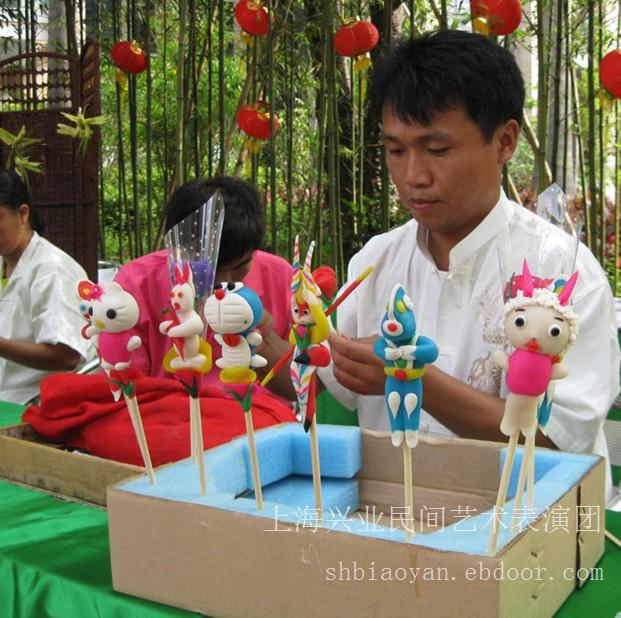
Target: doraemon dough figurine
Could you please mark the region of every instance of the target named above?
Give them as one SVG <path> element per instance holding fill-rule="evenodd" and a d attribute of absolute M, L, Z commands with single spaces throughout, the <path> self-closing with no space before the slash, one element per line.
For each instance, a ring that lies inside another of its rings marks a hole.
<path fill-rule="evenodd" d="M 249 384 L 243 397 L 232 390 L 227 389 L 231 395 L 241 406 L 244 412 L 257 509 L 261 511 L 263 507 L 263 497 L 259 466 L 254 437 L 251 400 L 253 384 L 256 379 L 255 368 L 267 365 L 267 360 L 255 352 L 255 348 L 261 344 L 262 336 L 255 328 L 260 322 L 263 312 L 261 300 L 255 292 L 240 282 L 224 282 L 215 286 L 214 293 L 207 299 L 204 310 L 206 321 L 214 331 L 216 340 L 222 347 L 222 357 L 216 360 L 216 365 L 221 369 L 220 380 L 225 383 Z"/>
<path fill-rule="evenodd" d="M 105 282 L 101 284 L 96 284 L 90 281 L 79 281 L 77 289 L 80 298 L 90 303 L 88 310 L 91 322 L 84 332 L 85 336 L 95 339 L 99 354 L 102 367 L 108 376 L 112 370 L 121 371 L 130 367 L 131 363 L 131 353 L 141 346 L 141 338 L 131 334 L 131 329 L 138 323 L 139 313 L 138 304 L 132 295 L 127 292 L 116 282 Z M 122 392 L 118 389 L 112 390 L 116 402 L 120 397 Z"/>
<path fill-rule="evenodd" d="M 220 378 L 223 383 L 253 383 L 256 379 L 255 368 L 264 367 L 268 361 L 254 351 L 262 343 L 262 336 L 255 328 L 261 320 L 263 309 L 259 296 L 252 290 L 240 282 L 224 282 L 216 285 L 213 294 L 207 299 L 204 310 L 205 319 L 214 332 L 216 341 L 222 346 L 222 356 L 215 363 L 221 369 Z"/>
<path fill-rule="evenodd" d="M 195 292 L 192 273 L 189 263 L 185 262 L 182 269 L 177 263 L 174 268 L 174 285 L 171 292 L 171 305 L 174 312 L 174 318 L 160 322 L 159 329 L 161 333 L 172 338 L 173 347 L 166 356 L 164 360 L 164 368 L 171 372 L 182 370 L 193 370 L 203 374 L 211 370 L 211 350 L 209 344 L 200 338 L 204 328 L 200 315 L 194 310 Z"/>
<path fill-rule="evenodd" d="M 393 445 L 400 446 L 405 438 L 407 445 L 412 449 L 418 444 L 418 433 L 422 400 L 422 378 L 425 372 L 425 365 L 434 362 L 438 355 L 438 349 L 434 341 L 427 337 L 416 334 L 416 323 L 412 301 L 401 284 L 396 284 L 391 293 L 387 306 L 387 310 L 381 322 L 381 337 L 374 344 L 374 353 L 384 361 L 386 378 L 385 389 L 385 397 L 390 423 Z"/>

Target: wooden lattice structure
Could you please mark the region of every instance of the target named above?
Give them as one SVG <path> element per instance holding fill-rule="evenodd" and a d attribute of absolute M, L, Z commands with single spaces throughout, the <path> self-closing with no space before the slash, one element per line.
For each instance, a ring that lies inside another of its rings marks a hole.
<path fill-rule="evenodd" d="M 98 245 L 98 181 L 100 137 L 97 127 L 83 158 L 78 152 L 79 141 L 57 133 L 57 123 L 70 124 L 59 112 L 75 113 L 81 107 L 91 116 L 100 114 L 99 44 L 94 41 L 87 41 L 79 58 L 60 54 L 43 52 L 19 55 L 0 61 L 0 126 L 15 134 L 25 125 L 28 137 L 43 139 L 41 143 L 32 146 L 29 152 L 30 159 L 41 163 L 42 174 L 29 174 L 31 203 L 40 213 L 46 224 L 46 237 L 81 263 L 91 278 L 96 277 Z M 6 146 L 0 142 L 0 166 L 6 159 Z"/>

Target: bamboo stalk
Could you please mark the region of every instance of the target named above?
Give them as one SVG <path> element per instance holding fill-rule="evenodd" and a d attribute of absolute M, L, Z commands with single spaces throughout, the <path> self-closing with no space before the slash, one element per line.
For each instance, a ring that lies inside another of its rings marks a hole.
<path fill-rule="evenodd" d="M 227 155 L 225 137 L 225 125 L 224 76 L 225 69 L 224 54 L 224 0 L 218 0 L 218 111 L 219 133 L 220 153 L 217 170 L 220 175 L 225 174 Z"/>
<path fill-rule="evenodd" d="M 175 188 L 179 187 L 184 181 L 184 171 L 183 164 L 185 136 L 184 115 L 184 104 L 186 84 L 185 79 L 185 40 L 186 34 L 187 12 L 188 7 L 187 0 L 179 0 L 179 26 L 176 73 L 176 116 L 174 177 L 173 184 Z"/>
<path fill-rule="evenodd" d="M 588 10 L 587 29 L 588 27 L 587 48 L 588 57 L 587 78 L 588 132 L 588 186 L 592 208 L 585 219 L 587 237 L 589 241 L 589 248 L 598 256 L 598 249 L 596 233 L 597 227 L 597 196 L 595 150 L 595 87 L 594 64 L 594 0 L 588 0 L 587 4 Z"/>
<path fill-rule="evenodd" d="M 540 194 L 550 184 L 547 180 L 547 170 L 548 163 L 546 155 L 547 133 L 548 98 L 548 74 L 547 65 L 546 42 L 544 19 L 544 11 L 543 0 L 537 0 L 536 4 L 537 24 L 536 34 L 537 42 L 538 75 L 537 92 L 537 134 L 538 148 L 536 152 L 537 178 L 537 193 Z"/>
<path fill-rule="evenodd" d="M 146 199 L 147 231 L 147 248 L 152 249 L 153 231 L 153 180 L 152 165 L 153 121 L 152 98 L 153 97 L 151 64 L 150 60 L 151 54 L 151 16 L 152 8 L 151 4 L 152 0 L 146 0 L 145 7 L 145 52 L 149 61 L 147 64 L 146 83 L 146 108 L 145 131 L 146 163 Z"/>
<path fill-rule="evenodd" d="M 561 127 L 560 108 L 561 86 L 561 69 L 563 50 L 563 21 L 562 17 L 564 4 L 564 0 L 557 0 L 556 5 L 556 22 L 555 57 L 553 83 L 552 130 L 552 142 L 550 164 L 552 171 L 553 180 L 557 179 L 559 175 L 558 171 L 558 156 Z"/>

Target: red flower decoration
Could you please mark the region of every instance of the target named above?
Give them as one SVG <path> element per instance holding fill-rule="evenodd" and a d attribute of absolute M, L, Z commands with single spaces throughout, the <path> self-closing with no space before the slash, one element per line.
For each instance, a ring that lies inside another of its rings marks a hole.
<path fill-rule="evenodd" d="M 320 266 L 312 272 L 312 278 L 319 287 L 324 297 L 330 300 L 333 298 L 336 292 L 338 284 L 335 272 L 330 266 Z"/>
<path fill-rule="evenodd" d="M 142 373 L 140 369 L 131 367 L 121 370 L 112 369 L 109 374 L 111 379 L 116 382 L 123 385 L 127 385 L 142 377 Z"/>

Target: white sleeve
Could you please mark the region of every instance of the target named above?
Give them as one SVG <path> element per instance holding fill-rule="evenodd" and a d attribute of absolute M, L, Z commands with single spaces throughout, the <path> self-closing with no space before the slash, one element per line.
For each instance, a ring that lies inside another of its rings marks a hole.
<path fill-rule="evenodd" d="M 79 353 L 85 360 L 88 356 L 90 342 L 81 337 L 81 328 L 85 322 L 79 311 L 78 302 L 75 290 L 76 281 L 65 273 L 59 272 L 36 273 L 32 280 L 30 291 L 30 302 L 32 325 L 35 342 L 53 345 L 60 343 L 65 344 Z"/>
<path fill-rule="evenodd" d="M 619 391 L 619 375 L 620 357 L 614 308 L 610 287 L 602 275 L 600 281 L 580 289 L 580 296 L 574 299 L 573 306 L 579 318 L 579 333 L 575 344 L 569 351 L 564 361 L 569 366 L 570 372 L 566 378 L 556 382 L 553 407 L 547 430 L 548 436 L 562 450 L 578 452 L 597 452 L 596 444 L 608 411 Z"/>

